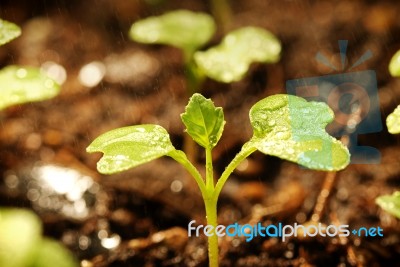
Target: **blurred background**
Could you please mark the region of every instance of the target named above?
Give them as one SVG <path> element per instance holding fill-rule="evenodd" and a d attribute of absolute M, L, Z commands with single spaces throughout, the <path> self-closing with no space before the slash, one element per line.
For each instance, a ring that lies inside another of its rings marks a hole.
<path fill-rule="evenodd" d="M 179 118 L 188 100 L 181 50 L 169 46 L 140 44 L 129 40 L 128 33 L 131 25 L 140 19 L 178 9 L 185 9 L 213 14 L 209 1 L 123 0 L 61 0 L 45 1 L 0 0 L 0 17 L 21 26 L 22 36 L 0 48 L 0 68 L 13 64 L 41 67 L 63 86 L 60 95 L 51 100 L 10 107 L 0 113 L 0 207 L 27 207 L 39 215 L 44 225 L 44 234 L 60 241 L 71 250 L 82 266 L 207 266 L 206 238 L 188 238 L 186 229 L 189 221 L 204 222 L 204 209 L 198 189 L 182 168 L 170 159 L 160 159 L 124 173 L 108 176 L 100 175 L 95 168 L 101 154 L 87 154 L 85 149 L 95 137 L 113 128 L 144 123 L 159 124 L 169 130 L 173 144 L 181 149 L 184 141 L 184 127 Z M 348 70 L 335 71 L 314 59 L 320 51 L 336 66 L 340 66 L 339 40 L 348 40 L 348 62 L 354 63 L 369 49 L 374 56 L 354 70 L 374 70 L 377 76 L 382 120 L 400 103 L 400 79 L 391 77 L 388 71 L 389 60 L 400 47 L 400 6 L 398 1 L 346 0 L 324 1 L 275 1 L 237 0 L 230 2 L 231 21 L 225 25 L 217 24 L 217 32 L 205 49 L 219 43 L 226 31 L 244 26 L 258 26 L 273 32 L 282 43 L 281 60 L 274 64 L 253 64 L 243 80 L 229 84 L 206 80 L 200 92 L 224 108 L 226 124 L 220 143 L 214 150 L 215 172 L 219 175 L 252 133 L 248 117 L 249 108 L 260 99 L 276 93 L 285 93 L 286 80 L 341 73 Z M 399 221 L 379 208 L 375 203 L 376 196 L 391 193 L 400 187 L 400 161 L 399 137 L 388 134 L 385 126 L 381 132 L 359 136 L 359 143 L 380 149 L 382 159 L 379 164 L 351 165 L 336 175 L 335 183 L 320 220 L 326 224 L 348 224 L 353 227 L 381 226 L 384 230 L 384 237 L 314 238 L 294 238 L 285 243 L 273 238 L 257 238 L 248 244 L 240 237 L 220 240 L 221 266 L 400 266 L 400 248 Z M 233 222 L 304 223 L 310 220 L 326 174 L 301 168 L 294 164 L 256 152 L 238 168 L 227 184 L 219 201 L 219 224 L 229 224 Z M 198 164 L 204 163 L 204 155 L 198 154 Z"/>

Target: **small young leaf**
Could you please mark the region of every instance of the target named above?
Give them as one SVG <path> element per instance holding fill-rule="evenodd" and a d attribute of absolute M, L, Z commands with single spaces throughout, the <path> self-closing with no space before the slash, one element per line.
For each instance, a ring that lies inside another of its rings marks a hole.
<path fill-rule="evenodd" d="M 396 191 L 398 192 L 395 192 L 391 195 L 385 195 L 381 196 L 376 199 L 376 203 L 383 209 L 387 212 L 395 216 L 400 219 L 400 191 Z"/>
<path fill-rule="evenodd" d="M 386 122 L 388 129 L 389 133 L 393 134 L 397 134 L 400 133 L 400 105 L 387 117 Z"/>
<path fill-rule="evenodd" d="M 192 53 L 210 40 L 215 30 L 215 24 L 212 17 L 204 13 L 197 13 L 186 10 L 177 10 L 160 16 L 147 18 L 133 24 L 130 30 L 130 38 L 138 42 L 153 44 L 167 44 L 184 50 Z"/>
<path fill-rule="evenodd" d="M 185 109 L 185 113 L 181 114 L 182 120 L 186 127 L 187 132 L 194 140 L 196 142 L 203 147 L 212 149 L 216 145 L 220 138 L 222 134 L 225 122 L 224 117 L 223 111 L 221 107 L 216 108 L 211 100 L 206 98 L 200 94 L 196 93 L 191 97 L 189 102 Z"/>
<path fill-rule="evenodd" d="M 8 66 L 0 71 L 0 110 L 16 104 L 20 104 L 28 102 L 44 100 L 56 96 L 59 92 L 60 88 L 58 84 L 42 73 L 36 68 L 30 67 Z"/>
<path fill-rule="evenodd" d="M 389 71 L 392 76 L 396 77 L 400 77 L 400 50 L 395 53 L 395 54 L 392 58 L 389 64 Z"/>
<path fill-rule="evenodd" d="M 266 98 L 260 101 L 253 106 L 250 111 L 250 119 L 255 134 L 250 142 L 257 149 L 266 154 L 273 155 L 302 165 L 311 169 L 324 170 L 339 170 L 344 168 L 348 165 L 350 157 L 348 149 L 340 142 L 325 132 L 326 125 L 333 120 L 334 116 L 332 111 L 325 103 L 313 102 L 308 102 L 302 98 L 290 95 L 275 95 Z"/>
<path fill-rule="evenodd" d="M 245 27 L 234 31 L 225 36 L 221 44 L 204 52 L 196 52 L 194 56 L 196 62 L 202 71 L 209 77 L 221 82 L 228 83 L 241 80 L 248 70 L 251 63 L 255 62 L 268 63 L 274 63 L 278 61 L 280 56 L 281 46 L 279 40 L 270 32 L 261 28 L 253 27 Z"/>
<path fill-rule="evenodd" d="M 96 138 L 86 149 L 88 153 L 97 152 L 104 152 L 103 156 L 97 164 L 97 168 L 100 173 L 106 174 L 110 174 L 123 171 L 153 160 L 165 155 L 175 150 L 175 149 L 170 140 L 169 135 L 165 129 L 158 125 L 136 125 L 115 129 L 105 133 Z"/>
<path fill-rule="evenodd" d="M 0 19 L 0 45 L 2 45 L 20 36 L 21 32 L 21 31 L 20 27 L 13 23 Z"/>

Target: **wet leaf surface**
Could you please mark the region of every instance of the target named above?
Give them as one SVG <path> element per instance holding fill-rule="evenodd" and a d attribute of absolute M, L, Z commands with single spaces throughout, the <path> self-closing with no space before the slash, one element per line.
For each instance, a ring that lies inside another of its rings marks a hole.
<path fill-rule="evenodd" d="M 221 107 L 216 108 L 213 103 L 211 99 L 207 99 L 199 94 L 194 94 L 190 99 L 188 104 L 185 109 L 185 113 L 181 115 L 182 120 L 186 127 L 187 132 L 197 143 L 205 148 L 213 148 L 218 142 L 221 137 L 225 123 L 223 111 Z"/>
<path fill-rule="evenodd" d="M 381 196 L 376 199 L 376 203 L 383 209 L 389 213 L 397 217 L 398 218 L 400 218 L 400 192 L 396 191 L 398 192 L 395 192 L 391 195 L 387 195 Z"/>
<path fill-rule="evenodd" d="M 392 113 L 387 116 L 386 122 L 388 129 L 388 131 L 392 134 L 396 134 L 400 133 L 400 106 L 398 106 Z"/>
<path fill-rule="evenodd" d="M 60 88 L 56 82 L 45 75 L 39 69 L 31 67 L 9 66 L 0 71 L 0 110 L 13 105 L 36 101 L 46 100 L 55 96 L 59 93 Z"/>
<path fill-rule="evenodd" d="M 130 126 L 112 130 L 103 134 L 97 138 L 88 146 L 87 150 L 89 153 L 96 152 L 103 152 L 104 154 L 96 166 L 100 173 L 110 174 L 123 171 L 153 160 L 165 155 L 175 150 L 165 129 L 157 125 L 138 125 L 136 126 Z"/>
<path fill-rule="evenodd" d="M 250 118 L 254 131 L 254 135 L 250 144 L 265 154 L 277 156 L 284 159 L 295 162 L 308 168 L 320 170 L 339 170 L 345 168 L 349 163 L 350 159 L 350 155 L 347 148 L 339 141 L 328 134 L 325 130 L 326 125 L 332 121 L 334 117 L 332 110 L 324 103 L 318 102 L 309 102 L 299 97 L 288 95 L 273 95 L 262 100 L 256 103 L 250 111 Z"/>
<path fill-rule="evenodd" d="M 21 31 L 20 27 L 13 23 L 0 19 L 0 45 L 2 45 L 18 37 L 21 33 Z"/>

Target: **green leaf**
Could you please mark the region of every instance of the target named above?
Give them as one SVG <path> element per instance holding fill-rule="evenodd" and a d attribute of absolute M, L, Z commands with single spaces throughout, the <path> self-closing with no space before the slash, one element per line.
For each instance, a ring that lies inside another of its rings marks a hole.
<path fill-rule="evenodd" d="M 349 164 L 350 156 L 348 149 L 339 141 L 329 135 L 325 130 L 326 125 L 332 121 L 334 117 L 333 111 L 324 103 L 316 102 L 308 102 L 302 98 L 290 95 L 273 95 L 260 101 L 253 106 L 250 111 L 250 119 L 255 134 L 249 144 L 266 154 L 273 155 L 302 165 L 310 169 L 325 170 L 333 171 L 345 168 Z"/>
<path fill-rule="evenodd" d="M 395 192 L 391 195 L 385 195 L 381 196 L 376 199 L 376 203 L 383 209 L 387 212 L 391 214 L 400 219 L 400 191 L 396 191 L 398 192 Z"/>
<path fill-rule="evenodd" d="M 386 122 L 388 129 L 389 133 L 393 134 L 397 134 L 400 133 L 400 105 L 396 107 L 396 109 L 392 112 L 394 113 L 389 114 L 386 120 Z"/>
<path fill-rule="evenodd" d="M 160 16 L 147 18 L 133 24 L 130 30 L 130 38 L 138 42 L 152 44 L 164 44 L 173 46 L 184 50 L 188 53 L 192 53 L 210 40 L 215 31 L 215 24 L 212 17 L 204 13 L 197 13 L 186 10 L 177 10 Z"/>
<path fill-rule="evenodd" d="M 17 267 L 23 267 L 30 266 L 30 264 L 34 259 L 36 255 L 36 249 L 41 240 L 41 223 L 38 217 L 34 213 L 27 210 L 19 209 L 4 209 L 0 209 L 0 266 Z"/>
<path fill-rule="evenodd" d="M 274 63 L 278 61 L 280 57 L 281 46 L 279 40 L 270 32 L 261 28 L 253 27 L 244 27 L 229 33 L 218 46 L 211 48 L 204 52 L 196 52 L 194 56 L 196 62 L 202 71 L 209 77 L 218 81 L 228 83 L 241 80 L 248 70 L 251 63 L 257 62 L 264 63 Z"/>
<path fill-rule="evenodd" d="M 97 168 L 100 173 L 106 174 L 110 174 L 123 171 L 153 160 L 165 155 L 175 150 L 170 140 L 169 135 L 165 129 L 158 125 L 136 125 L 115 129 L 105 133 L 96 138 L 87 148 L 87 152 L 104 152 L 103 156 L 97 164 Z"/>
<path fill-rule="evenodd" d="M 396 77 L 400 77 L 400 50 L 395 53 L 395 54 L 392 58 L 389 64 L 389 71 L 392 76 Z"/>
<path fill-rule="evenodd" d="M 206 98 L 200 94 L 196 93 L 191 97 L 189 102 L 185 109 L 185 113 L 181 114 L 182 120 L 186 127 L 187 132 L 194 140 L 196 142 L 203 147 L 212 149 L 218 142 L 222 134 L 225 124 L 223 111 L 221 107 L 216 108 L 211 100 Z"/>
<path fill-rule="evenodd" d="M 0 71 L 0 110 L 16 104 L 20 104 L 28 102 L 44 100 L 56 96 L 59 92 L 60 88 L 58 84 L 44 74 L 37 68 L 31 67 L 8 66 Z"/>
<path fill-rule="evenodd" d="M 62 267 L 78 267 L 79 265 L 72 255 L 71 252 L 64 247 L 59 243 L 51 239 L 45 238 L 38 244 L 38 251 L 33 264 L 32 263 L 31 267 L 55 267 L 53 266 Z"/>
<path fill-rule="evenodd" d="M 0 19 L 0 45 L 2 45 L 20 36 L 21 32 L 21 31 L 20 27 L 13 23 Z"/>

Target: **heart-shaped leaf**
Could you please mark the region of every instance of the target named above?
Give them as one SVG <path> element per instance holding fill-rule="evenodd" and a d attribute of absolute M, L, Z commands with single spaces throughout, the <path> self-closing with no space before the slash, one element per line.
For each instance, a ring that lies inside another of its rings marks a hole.
<path fill-rule="evenodd" d="M 250 119 L 255 134 L 249 144 L 266 154 L 276 156 L 302 165 L 311 169 L 324 170 L 339 170 L 344 168 L 348 165 L 350 158 L 348 149 L 339 141 L 329 135 L 325 130 L 326 125 L 332 121 L 334 117 L 333 111 L 324 103 L 320 102 L 308 102 L 302 98 L 296 96 L 286 95 L 275 95 L 266 98 L 260 101 L 253 106 L 250 111 Z"/>
<path fill-rule="evenodd" d="M 13 23 L 0 19 L 0 45 L 2 45 L 20 36 L 21 32 L 21 31 L 20 27 Z"/>
<path fill-rule="evenodd" d="M 200 145 L 205 148 L 209 148 L 212 149 L 218 142 L 222 134 L 225 124 L 223 111 L 221 107 L 216 108 L 211 100 L 206 98 L 200 94 L 196 93 L 191 97 L 189 102 L 185 109 L 185 113 L 181 114 L 182 121 L 185 124 L 187 133 Z"/>
<path fill-rule="evenodd" d="M 392 76 L 396 77 L 400 77 L 400 50 L 395 53 L 395 54 L 392 58 L 389 64 L 389 71 Z"/>
<path fill-rule="evenodd" d="M 55 96 L 59 93 L 60 88 L 58 84 L 44 74 L 37 68 L 31 67 L 8 66 L 0 71 L 0 110 L 16 104 L 20 104 L 28 102 L 39 101 L 51 98 Z"/>
<path fill-rule="evenodd" d="M 167 44 L 182 49 L 188 53 L 192 53 L 210 40 L 215 31 L 215 24 L 212 17 L 204 13 L 198 13 L 185 10 L 177 10 L 160 16 L 147 18 L 139 21 L 133 24 L 130 30 L 130 38 L 138 42 L 153 44 Z"/>
<path fill-rule="evenodd" d="M 87 148 L 87 152 L 104 152 L 103 156 L 97 164 L 97 168 L 100 173 L 106 174 L 110 174 L 123 171 L 153 160 L 165 155 L 175 150 L 175 149 L 170 140 L 169 135 L 165 129 L 158 125 L 136 125 L 115 129 L 105 133 L 96 138 Z"/>
<path fill-rule="evenodd" d="M 376 203 L 383 209 L 387 212 L 395 216 L 400 219 L 400 191 L 396 191 L 398 192 L 395 192 L 391 195 L 385 195 L 381 196 L 376 199 Z"/>
<path fill-rule="evenodd" d="M 204 52 L 196 52 L 194 56 L 196 62 L 202 71 L 209 77 L 218 81 L 228 83 L 241 80 L 248 70 L 251 63 L 257 62 L 266 63 L 273 63 L 278 61 L 280 57 L 281 46 L 279 40 L 271 33 L 265 29 L 254 27 L 245 27 L 234 31 L 225 36 L 220 45 L 212 48 Z"/>
<path fill-rule="evenodd" d="M 397 134 L 400 133 L 400 105 L 387 117 L 386 122 L 388 129 L 389 133 L 393 134 Z"/>

